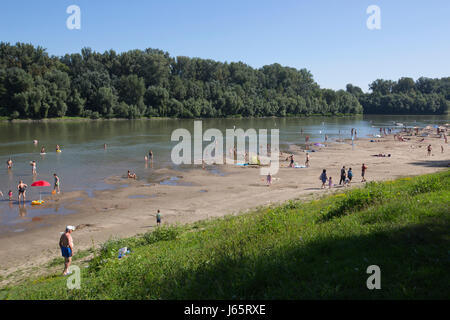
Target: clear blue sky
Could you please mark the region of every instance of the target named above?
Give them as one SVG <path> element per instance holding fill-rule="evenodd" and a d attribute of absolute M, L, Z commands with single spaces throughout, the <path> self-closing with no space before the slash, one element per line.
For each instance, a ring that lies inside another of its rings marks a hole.
<path fill-rule="evenodd" d="M 285 0 L 183 0 L 123 0 L 56 0 L 34 1 L 15 0 L 2 2 L 0 9 L 0 41 L 15 43 L 24 42 L 42 46 L 52 55 L 79 52 L 83 46 L 102 52 L 111 49 L 121 52 L 133 49 L 158 48 L 168 52 L 173 56 L 185 56 L 207 58 L 222 61 L 242 61 L 256 68 L 276 62 L 288 66 L 310 70 L 321 87 L 343 89 L 348 82 L 359 86 L 366 92 L 369 83 L 378 78 L 397 80 L 400 76 L 420 77 L 439 77 L 450 76 L 450 0 Z M 373 3 L 381 8 L 381 30 L 369 30 L 366 26 L 366 8 Z M 81 30 L 70 30 L 66 28 L 67 8 L 71 3 L 81 7 Z"/>

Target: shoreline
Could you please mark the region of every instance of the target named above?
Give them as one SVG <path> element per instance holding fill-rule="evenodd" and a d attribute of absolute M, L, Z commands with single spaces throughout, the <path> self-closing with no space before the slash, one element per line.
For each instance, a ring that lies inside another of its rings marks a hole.
<path fill-rule="evenodd" d="M 122 238 L 132 236 L 152 230 L 156 225 L 154 215 L 157 209 L 161 210 L 163 224 L 183 224 L 233 214 L 243 213 L 257 207 L 275 204 L 298 198 L 308 198 L 345 190 L 348 188 L 320 189 L 321 182 L 317 179 L 324 167 L 337 184 L 339 180 L 339 171 L 342 165 L 353 168 L 354 176 L 354 186 L 362 186 L 360 179 L 360 168 L 362 161 L 368 165 L 367 181 L 383 181 L 400 177 L 430 173 L 445 169 L 450 161 L 448 145 L 434 137 L 426 137 L 424 142 L 417 142 L 419 137 L 411 136 L 412 140 L 407 142 L 394 141 L 391 134 L 383 138 L 372 138 L 382 142 L 370 142 L 371 138 L 357 138 L 354 151 L 348 140 L 344 142 L 329 142 L 325 148 L 316 148 L 317 152 L 311 153 L 311 167 L 303 169 L 287 168 L 288 162 L 281 161 L 279 173 L 273 177 L 273 186 L 268 187 L 265 183 L 265 177 L 259 175 L 259 168 L 221 165 L 220 170 L 225 175 L 218 175 L 208 170 L 196 168 L 183 172 L 166 169 L 157 169 L 164 176 L 178 176 L 180 185 L 167 185 L 123 178 L 119 176 L 106 177 L 105 182 L 120 186 L 126 182 L 129 186 L 112 190 L 94 191 L 94 198 L 83 195 L 83 191 L 76 191 L 48 197 L 48 206 L 61 205 L 77 213 L 66 215 L 42 216 L 41 222 L 49 225 L 28 231 L 0 237 L 0 287 L 14 280 L 6 278 L 15 272 L 29 270 L 57 257 L 60 255 L 58 246 L 59 234 L 67 224 L 79 226 L 74 233 L 75 253 L 99 245 L 111 238 L 118 237 Z M 293 153 L 296 162 L 303 165 L 305 154 L 300 146 L 292 144 L 289 151 Z M 429 142 L 434 145 L 434 156 L 426 157 L 426 146 Z M 388 158 L 371 156 L 380 153 L 391 153 L 392 157 Z M 441 154 L 436 142 L 445 146 L 445 152 Z M 74 199 L 83 198 L 78 204 Z"/>

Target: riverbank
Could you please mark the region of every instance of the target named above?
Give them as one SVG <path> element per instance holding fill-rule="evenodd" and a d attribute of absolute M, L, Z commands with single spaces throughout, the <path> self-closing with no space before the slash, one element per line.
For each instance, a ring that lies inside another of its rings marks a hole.
<path fill-rule="evenodd" d="M 440 173 L 379 183 L 370 183 L 361 188 L 349 190 L 338 189 L 338 194 L 311 201 L 291 201 L 279 206 L 259 209 L 247 214 L 175 227 L 161 227 L 140 236 L 105 242 L 100 250 L 79 253 L 73 263 L 81 268 L 79 290 L 68 290 L 66 285 L 67 278 L 61 276 L 59 269 L 45 276 L 32 278 L 21 285 L 0 290 L 0 299 L 183 299 L 247 299 L 448 299 L 450 258 L 448 254 L 450 218 L 448 214 L 448 203 L 450 199 L 450 170 Z M 376 266 L 380 275 L 378 282 L 368 281 L 368 266 Z M 125 246 L 132 251 L 121 259 L 117 257 L 118 250 Z M 367 283 L 371 283 L 382 290 L 368 290 Z M 52 261 L 51 265 L 61 264 L 62 257 Z M 82 260 L 89 253 L 91 258 Z"/>
<path fill-rule="evenodd" d="M 318 178 L 323 168 L 327 169 L 328 175 L 333 177 L 335 183 L 339 183 L 339 172 L 342 166 L 351 167 L 354 173 L 353 186 L 361 186 L 360 173 L 361 164 L 365 163 L 368 167 L 365 178 L 369 181 L 383 181 L 408 176 L 432 173 L 447 168 L 450 161 L 448 145 L 444 144 L 442 140 L 432 135 L 419 142 L 421 138 L 412 136 L 408 142 L 395 141 L 391 135 L 384 138 L 358 139 L 353 149 L 349 140 L 342 143 L 327 143 L 327 147 L 315 147 L 316 152 L 310 153 L 311 168 L 288 168 L 288 161 L 283 161 L 278 174 L 274 176 L 273 186 L 268 187 L 265 183 L 265 177 L 259 175 L 259 168 L 234 166 L 220 166 L 221 175 L 214 171 L 198 168 L 182 173 L 168 169 L 158 169 L 158 173 L 166 180 L 175 177 L 171 183 L 157 183 L 151 184 L 115 176 L 105 179 L 108 183 L 117 186 L 128 184 L 129 186 L 112 190 L 96 191 L 92 198 L 82 191 L 52 196 L 47 199 L 46 206 L 61 205 L 78 213 L 67 215 L 42 216 L 40 222 L 47 225 L 24 233 L 6 234 L 0 238 L 0 285 L 21 280 L 23 276 L 20 272 L 27 274 L 33 267 L 45 273 L 40 267 L 47 262 L 59 256 L 58 242 L 59 236 L 65 225 L 74 225 L 79 227 L 74 234 L 76 252 L 97 246 L 113 237 L 127 237 L 153 230 L 156 225 L 155 215 L 157 208 L 161 210 L 164 225 L 173 224 L 184 224 L 231 214 L 237 214 L 261 206 L 280 203 L 290 199 L 318 197 L 331 192 L 344 190 L 342 187 L 323 190 Z M 296 162 L 304 164 L 305 154 L 300 146 L 290 145 Z M 433 155 L 428 158 L 426 148 L 429 143 L 433 145 Z M 391 157 L 375 157 L 380 154 L 391 154 Z M 444 145 L 444 154 L 440 150 L 440 145 Z M 287 153 L 282 155 L 281 159 L 287 158 Z"/>

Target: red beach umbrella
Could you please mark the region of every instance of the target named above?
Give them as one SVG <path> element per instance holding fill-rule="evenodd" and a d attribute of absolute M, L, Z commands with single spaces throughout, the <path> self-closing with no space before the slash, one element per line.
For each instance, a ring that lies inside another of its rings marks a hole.
<path fill-rule="evenodd" d="M 41 181 L 37 181 L 31 184 L 32 187 L 49 187 L 51 186 L 49 182 L 42 180 Z"/>
<path fill-rule="evenodd" d="M 40 181 L 36 181 L 30 185 L 33 187 L 49 187 L 51 186 L 49 182 L 42 180 Z M 41 203 L 42 203 L 41 194 L 40 192 L 40 199 Z"/>

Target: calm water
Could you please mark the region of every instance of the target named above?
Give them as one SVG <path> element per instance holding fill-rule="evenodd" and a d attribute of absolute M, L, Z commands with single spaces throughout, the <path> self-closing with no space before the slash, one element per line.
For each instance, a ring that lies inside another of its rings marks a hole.
<path fill-rule="evenodd" d="M 47 180 L 53 185 L 53 175 L 55 171 L 60 177 L 63 191 L 84 190 L 92 197 L 94 190 L 103 190 L 113 187 L 103 182 L 106 177 L 121 175 L 125 176 L 128 169 L 137 173 L 138 177 L 146 183 L 154 181 L 157 177 L 153 171 L 158 168 L 168 167 L 178 170 L 186 170 L 174 166 L 170 160 L 171 149 L 177 142 L 170 142 L 171 133 L 178 128 L 186 128 L 193 134 L 193 120 L 138 120 L 134 121 L 107 121 L 40 123 L 0 123 L 0 189 L 4 194 L 4 201 L 0 201 L 0 233 L 7 231 L 23 232 L 18 223 L 48 214 L 71 214 L 61 206 L 58 210 L 32 207 L 29 203 L 20 208 L 16 203 L 18 182 L 21 178 L 29 187 L 33 181 L 31 170 L 30 161 L 37 160 L 37 180 Z M 342 138 L 349 138 L 351 128 L 357 128 L 359 138 L 378 133 L 379 127 L 395 127 L 396 121 L 408 126 L 420 126 L 441 124 L 449 122 L 448 116 L 358 116 L 345 118 L 333 117 L 291 118 L 281 119 L 268 118 L 264 119 L 215 119 L 203 120 L 203 131 L 209 128 L 218 128 L 225 134 L 225 129 L 239 128 L 272 129 L 279 128 L 281 149 L 286 148 L 288 144 L 304 142 L 304 136 L 309 135 L 312 142 L 323 141 L 325 133 L 332 140 L 338 138 L 340 129 Z M 27 188 L 27 200 L 38 199 L 40 190 L 43 196 L 48 195 L 52 188 L 29 188 Z M 144 157 L 151 148 L 154 154 L 153 168 L 145 166 Z M 15 201 L 11 204 L 6 200 L 9 189 L 13 191 Z M 13 170 L 7 172 L 6 161 L 11 157 L 14 163 Z M 45 146 L 47 155 L 40 155 L 40 146 Z M 62 153 L 55 153 L 56 144 L 61 145 Z M 216 167 L 212 173 L 220 174 Z M 36 145 L 32 144 L 35 139 L 40 142 Z M 102 148 L 106 142 L 107 149 Z M 303 128 L 303 136 L 299 133 Z"/>

